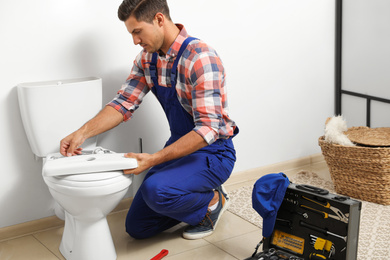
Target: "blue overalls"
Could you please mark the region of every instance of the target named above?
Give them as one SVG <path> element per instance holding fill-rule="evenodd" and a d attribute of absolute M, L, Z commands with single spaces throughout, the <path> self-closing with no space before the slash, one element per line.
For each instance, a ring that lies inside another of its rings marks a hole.
<path fill-rule="evenodd" d="M 214 194 L 213 189 L 224 183 L 231 174 L 236 159 L 234 146 L 231 139 L 218 139 L 213 143 L 187 156 L 160 164 L 151 168 L 134 198 L 126 219 L 126 230 L 133 238 L 145 238 L 150 237 L 172 227 L 181 222 L 185 222 L 191 225 L 196 225 L 202 220 L 207 212 L 208 206 Z M 158 85 L 157 72 L 157 62 L 158 54 L 154 53 L 149 67 L 154 86 L 152 90 L 163 107 L 169 123 L 171 135 L 165 146 L 169 145 L 194 129 L 194 119 L 182 106 L 177 98 L 176 85 L 176 76 L 177 64 L 188 43 L 196 38 L 187 38 L 182 45 L 172 67 L 171 78 L 172 87 L 163 87 Z"/>

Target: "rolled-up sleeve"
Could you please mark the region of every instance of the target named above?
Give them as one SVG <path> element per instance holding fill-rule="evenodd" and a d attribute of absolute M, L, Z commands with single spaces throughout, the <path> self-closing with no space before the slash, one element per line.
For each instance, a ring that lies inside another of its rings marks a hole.
<path fill-rule="evenodd" d="M 201 52 L 196 58 L 195 56 L 193 65 L 190 71 L 190 79 L 192 83 L 192 92 L 191 90 L 193 114 L 195 126 L 194 131 L 201 135 L 209 145 L 219 138 L 221 128 L 225 128 L 225 122 L 223 119 L 223 108 L 224 96 L 222 92 L 222 88 L 225 79 L 224 70 L 221 60 L 212 52 Z"/>
<path fill-rule="evenodd" d="M 124 121 L 128 121 L 132 116 L 134 112 L 139 106 L 142 102 L 143 98 L 150 90 L 146 82 L 144 71 L 141 64 L 141 53 L 134 62 L 132 70 L 128 78 L 112 101 L 107 104 L 107 106 L 111 106 L 121 113 Z"/>

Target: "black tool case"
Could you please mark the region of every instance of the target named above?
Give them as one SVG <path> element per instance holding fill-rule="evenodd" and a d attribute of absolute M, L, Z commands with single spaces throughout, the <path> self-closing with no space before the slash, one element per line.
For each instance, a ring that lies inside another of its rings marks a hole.
<path fill-rule="evenodd" d="M 361 208 L 361 202 L 339 195 L 330 193 L 326 190 L 307 185 L 302 185 L 291 183 L 288 187 L 283 201 L 278 212 L 274 230 L 271 237 L 265 239 L 263 245 L 264 251 L 249 259 L 260 259 L 264 260 L 269 259 L 318 259 L 341 260 L 357 260 L 358 239 Z"/>

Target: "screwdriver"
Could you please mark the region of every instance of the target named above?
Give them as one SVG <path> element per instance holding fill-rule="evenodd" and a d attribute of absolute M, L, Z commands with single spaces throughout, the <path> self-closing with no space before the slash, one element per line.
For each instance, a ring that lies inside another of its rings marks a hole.
<path fill-rule="evenodd" d="M 300 221 L 300 225 L 316 231 L 326 234 L 334 236 L 344 240 L 346 243 L 347 239 L 347 236 L 343 237 L 345 236 L 338 235 L 334 233 L 328 231 L 324 229 L 320 228 L 319 227 L 308 224 L 302 221 Z"/>

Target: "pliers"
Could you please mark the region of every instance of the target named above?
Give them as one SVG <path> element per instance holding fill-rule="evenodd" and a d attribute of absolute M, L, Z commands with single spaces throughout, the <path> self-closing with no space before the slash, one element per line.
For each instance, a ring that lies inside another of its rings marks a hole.
<path fill-rule="evenodd" d="M 342 222 L 347 223 L 348 223 L 349 219 L 348 220 L 349 214 L 347 213 L 345 214 L 341 212 L 338 208 L 331 206 L 329 202 L 325 202 L 327 203 L 325 205 L 318 202 L 314 200 L 308 198 L 304 196 L 302 196 L 302 198 L 317 204 L 323 207 L 328 208 L 333 211 L 336 215 L 333 215 L 326 212 L 320 210 L 314 209 L 305 205 L 300 205 L 301 207 L 306 208 L 310 210 L 318 212 L 324 215 L 324 218 L 329 218 L 327 217 L 333 218 Z"/>

